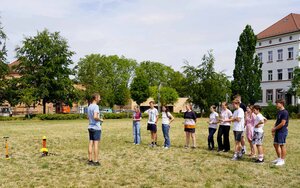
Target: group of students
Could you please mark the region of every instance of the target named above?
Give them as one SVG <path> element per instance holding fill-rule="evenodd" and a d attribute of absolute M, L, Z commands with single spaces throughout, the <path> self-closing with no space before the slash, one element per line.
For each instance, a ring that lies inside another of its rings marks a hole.
<path fill-rule="evenodd" d="M 230 148 L 229 134 L 231 125 L 233 122 L 233 130 L 235 143 L 234 154 L 232 160 L 239 160 L 246 153 L 245 140 L 245 135 L 250 145 L 250 150 L 249 157 L 256 158 L 256 148 L 258 154 L 255 163 L 264 163 L 263 141 L 264 137 L 264 125 L 267 120 L 261 113 L 261 107 L 258 105 L 250 106 L 246 107 L 241 101 L 241 97 L 237 94 L 232 102 L 234 110 L 233 114 L 228 108 L 227 102 L 222 102 L 220 116 L 216 111 L 216 106 L 211 106 L 211 112 L 208 123 L 208 150 L 214 150 L 214 135 L 218 129 L 217 139 L 218 145 L 218 152 L 228 152 Z M 88 153 L 89 159 L 89 164 L 97 166 L 101 164 L 98 161 L 98 144 L 101 138 L 101 125 L 103 120 L 100 116 L 99 108 L 97 104 L 101 99 L 99 94 L 94 94 L 92 97 L 93 101 L 88 107 L 89 129 L 88 127 L 90 140 Z M 274 147 L 278 158 L 272 162 L 277 166 L 285 165 L 286 149 L 285 145 L 288 132 L 288 112 L 284 108 L 284 100 L 278 99 L 276 103 L 278 111 L 276 123 L 272 129 L 272 133 L 274 140 Z M 197 116 L 193 110 L 191 104 L 186 104 L 186 111 L 184 114 L 184 128 L 186 139 L 185 148 L 196 148 L 196 139 L 195 132 L 197 120 Z M 150 108 L 144 112 L 148 114 L 147 130 L 151 131 L 151 143 L 148 145 L 152 147 L 157 147 L 157 127 L 159 116 L 159 112 L 154 106 L 154 101 L 149 102 Z M 162 130 L 164 138 L 164 148 L 169 149 L 171 145 L 169 133 L 170 125 L 174 120 L 174 118 L 166 106 L 163 106 L 161 115 L 162 119 Z M 141 144 L 141 123 L 142 115 L 139 106 L 135 106 L 135 110 L 133 114 L 133 138 L 135 146 Z M 94 160 L 92 160 L 93 156 L 94 152 Z M 190 145 L 190 140 L 192 141 Z"/>
<path fill-rule="evenodd" d="M 255 159 L 255 163 L 264 163 L 264 157 L 263 145 L 264 135 L 264 125 L 267 120 L 261 113 L 261 107 L 258 105 L 250 105 L 247 107 L 241 102 L 241 98 L 238 94 L 232 102 L 233 109 L 235 109 L 233 114 L 228 108 L 227 102 L 222 102 L 222 109 L 220 115 L 216 112 L 216 106 L 211 106 L 211 112 L 208 123 L 209 124 L 208 149 L 213 150 L 214 148 L 214 139 L 213 137 L 219 124 L 217 139 L 218 145 L 218 152 L 227 152 L 230 150 L 229 133 L 231 124 L 233 121 L 233 130 L 235 143 L 234 154 L 232 160 L 238 160 L 246 153 L 245 136 L 246 136 L 250 146 L 250 151 L 249 156 Z M 276 101 L 276 105 L 278 112 L 276 122 L 272 130 L 272 135 L 274 139 L 274 147 L 278 158 L 271 162 L 277 166 L 281 166 L 285 164 L 286 150 L 285 143 L 286 145 L 286 138 L 288 134 L 288 126 L 289 116 L 287 111 L 284 107 L 284 99 L 280 99 Z M 258 155 L 256 159 L 256 150 Z"/>

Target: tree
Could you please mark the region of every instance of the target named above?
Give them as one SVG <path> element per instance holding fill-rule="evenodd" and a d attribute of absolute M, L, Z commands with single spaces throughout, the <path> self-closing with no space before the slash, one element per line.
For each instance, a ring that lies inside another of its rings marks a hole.
<path fill-rule="evenodd" d="M 140 65 L 136 68 L 135 75 L 137 76 L 144 77 L 148 82 L 150 86 L 157 86 L 161 83 L 168 87 L 174 88 L 181 97 L 182 97 L 186 96 L 185 81 L 185 79 L 182 73 L 178 71 L 176 71 L 172 68 L 163 64 L 158 62 L 144 61 L 140 63 Z"/>
<path fill-rule="evenodd" d="M 25 88 L 23 88 L 20 92 L 20 102 L 25 104 L 25 105 L 27 109 L 27 117 L 30 118 L 30 115 L 29 110 L 31 105 L 37 101 L 36 96 L 35 98 L 36 89 L 32 88 L 29 86 Z"/>
<path fill-rule="evenodd" d="M 162 104 L 160 105 L 165 105 L 172 104 L 176 103 L 179 97 L 179 96 L 176 90 L 172 88 L 168 87 L 161 87 L 159 90 L 157 86 L 152 86 L 151 88 L 150 86 L 150 91 L 151 95 L 156 103 L 160 102 Z"/>
<path fill-rule="evenodd" d="M 4 87 L 5 87 L 4 83 L 5 75 L 7 75 L 8 71 L 8 65 L 6 63 L 7 50 L 6 49 L 6 35 L 3 30 L 3 26 L 2 28 L 1 23 L 0 21 L 0 104 L 5 101 L 4 94 L 5 90 Z"/>
<path fill-rule="evenodd" d="M 202 110 L 205 109 L 209 109 L 210 105 L 218 105 L 220 102 L 225 100 L 227 95 L 231 93 L 230 88 L 230 82 L 225 74 L 221 72 L 216 72 L 214 69 L 214 64 L 215 60 L 211 49 L 206 56 L 206 54 L 202 57 L 202 62 L 198 67 L 191 66 L 187 61 L 185 66 L 183 67 L 186 80 L 187 92 L 188 90 L 190 100 L 197 106 Z"/>
<path fill-rule="evenodd" d="M 147 79 L 146 81 L 146 78 L 142 76 L 135 76 L 131 84 L 130 89 L 131 98 L 139 105 L 148 99 L 150 95 L 149 87 L 149 83 Z"/>
<path fill-rule="evenodd" d="M 50 33 L 47 29 L 39 33 L 33 37 L 26 37 L 22 42 L 22 47 L 16 48 L 17 57 L 20 62 L 16 70 L 22 75 L 20 84 L 29 85 L 35 90 L 35 99 L 42 100 L 43 106 L 43 113 L 46 113 L 46 103 L 54 102 L 53 103 L 69 102 L 76 91 L 75 91 L 72 80 L 69 77 L 75 73 L 68 67 L 73 64 L 71 58 L 74 52 L 69 50 L 69 47 L 66 40 L 60 36 L 59 32 Z"/>
<path fill-rule="evenodd" d="M 107 56 L 99 54 L 91 54 L 80 59 L 77 68 L 76 66 L 77 74 L 77 80 L 86 86 L 86 99 L 90 99 L 88 98 L 95 92 L 100 93 L 102 101 L 101 102 L 102 105 L 113 107 L 113 105 L 119 103 L 122 105 L 124 101 L 128 102 L 129 84 L 132 78 L 137 64 L 135 60 L 124 58 L 126 57 L 119 57 L 116 55 L 111 56 Z M 124 91 L 121 91 L 120 88 L 123 88 Z"/>
<path fill-rule="evenodd" d="M 258 57 L 255 53 L 255 48 L 257 40 L 256 36 L 253 31 L 250 25 L 247 25 L 244 30 L 240 36 L 237 49 L 236 51 L 235 66 L 233 73 L 232 90 L 232 95 L 241 94 L 242 100 L 245 104 L 253 104 L 258 101 L 261 97 L 261 89 L 260 84 L 262 77 L 262 69 L 261 71 L 262 63 Z"/>
<path fill-rule="evenodd" d="M 300 97 L 300 68 L 298 67 L 297 66 L 294 70 L 293 74 L 292 85 L 289 92 L 290 92 L 295 95 L 299 97 Z M 299 62 L 300 61 L 300 57 L 298 57 Z"/>

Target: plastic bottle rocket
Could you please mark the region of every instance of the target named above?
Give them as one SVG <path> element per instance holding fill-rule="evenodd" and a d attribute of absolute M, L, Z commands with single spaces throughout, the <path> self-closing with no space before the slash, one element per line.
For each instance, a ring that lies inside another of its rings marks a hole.
<path fill-rule="evenodd" d="M 42 145 L 42 149 L 40 151 L 42 152 L 42 156 L 47 156 L 48 154 L 48 150 L 46 146 L 46 136 L 43 136 Z"/>

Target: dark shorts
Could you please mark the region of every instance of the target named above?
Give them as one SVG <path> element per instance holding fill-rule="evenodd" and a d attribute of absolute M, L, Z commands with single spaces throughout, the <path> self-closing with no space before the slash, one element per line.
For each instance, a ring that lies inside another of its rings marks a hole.
<path fill-rule="evenodd" d="M 264 137 L 264 133 L 262 132 L 258 132 L 254 131 L 252 140 L 252 144 L 255 145 L 262 145 Z"/>
<path fill-rule="evenodd" d="M 187 132 L 191 133 L 195 133 L 195 128 L 184 128 L 184 131 Z"/>
<path fill-rule="evenodd" d="M 286 138 L 288 134 L 288 132 L 275 132 L 274 143 L 275 144 L 281 145 L 285 145 L 286 141 Z"/>
<path fill-rule="evenodd" d="M 233 131 L 234 133 L 234 137 L 235 141 L 241 142 L 243 131 Z"/>
<path fill-rule="evenodd" d="M 148 122 L 147 130 L 149 130 L 154 133 L 158 132 L 157 131 L 157 125 L 155 124 L 149 124 Z"/>
<path fill-rule="evenodd" d="M 89 129 L 88 128 L 89 134 L 89 140 L 95 141 L 99 141 L 101 138 L 101 130 Z"/>

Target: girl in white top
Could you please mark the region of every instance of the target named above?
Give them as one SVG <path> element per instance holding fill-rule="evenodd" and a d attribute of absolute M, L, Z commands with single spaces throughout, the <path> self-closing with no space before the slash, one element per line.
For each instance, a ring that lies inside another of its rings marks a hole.
<path fill-rule="evenodd" d="M 216 106 L 214 105 L 213 104 L 210 108 L 211 113 L 210 116 L 208 123 L 209 124 L 209 128 L 208 131 L 209 129 L 208 142 L 208 148 L 209 150 L 213 150 L 214 148 L 214 139 L 213 137 L 217 129 L 218 124 L 219 120 L 219 116 L 217 112 L 216 111 Z"/>
<path fill-rule="evenodd" d="M 222 110 L 220 116 L 220 126 L 219 126 L 217 139 L 218 143 L 218 152 L 225 151 L 223 152 L 228 152 L 230 149 L 229 133 L 230 129 L 231 122 L 230 119 L 232 116 L 232 112 L 228 109 L 228 105 L 227 102 L 222 102 L 222 106 L 221 104 Z"/>
<path fill-rule="evenodd" d="M 170 147 L 170 139 L 169 134 L 170 124 L 174 119 L 174 118 L 170 112 L 169 112 L 167 107 L 165 106 L 163 106 L 162 109 L 162 130 L 165 141 L 164 142 L 164 148 L 167 149 Z"/>

